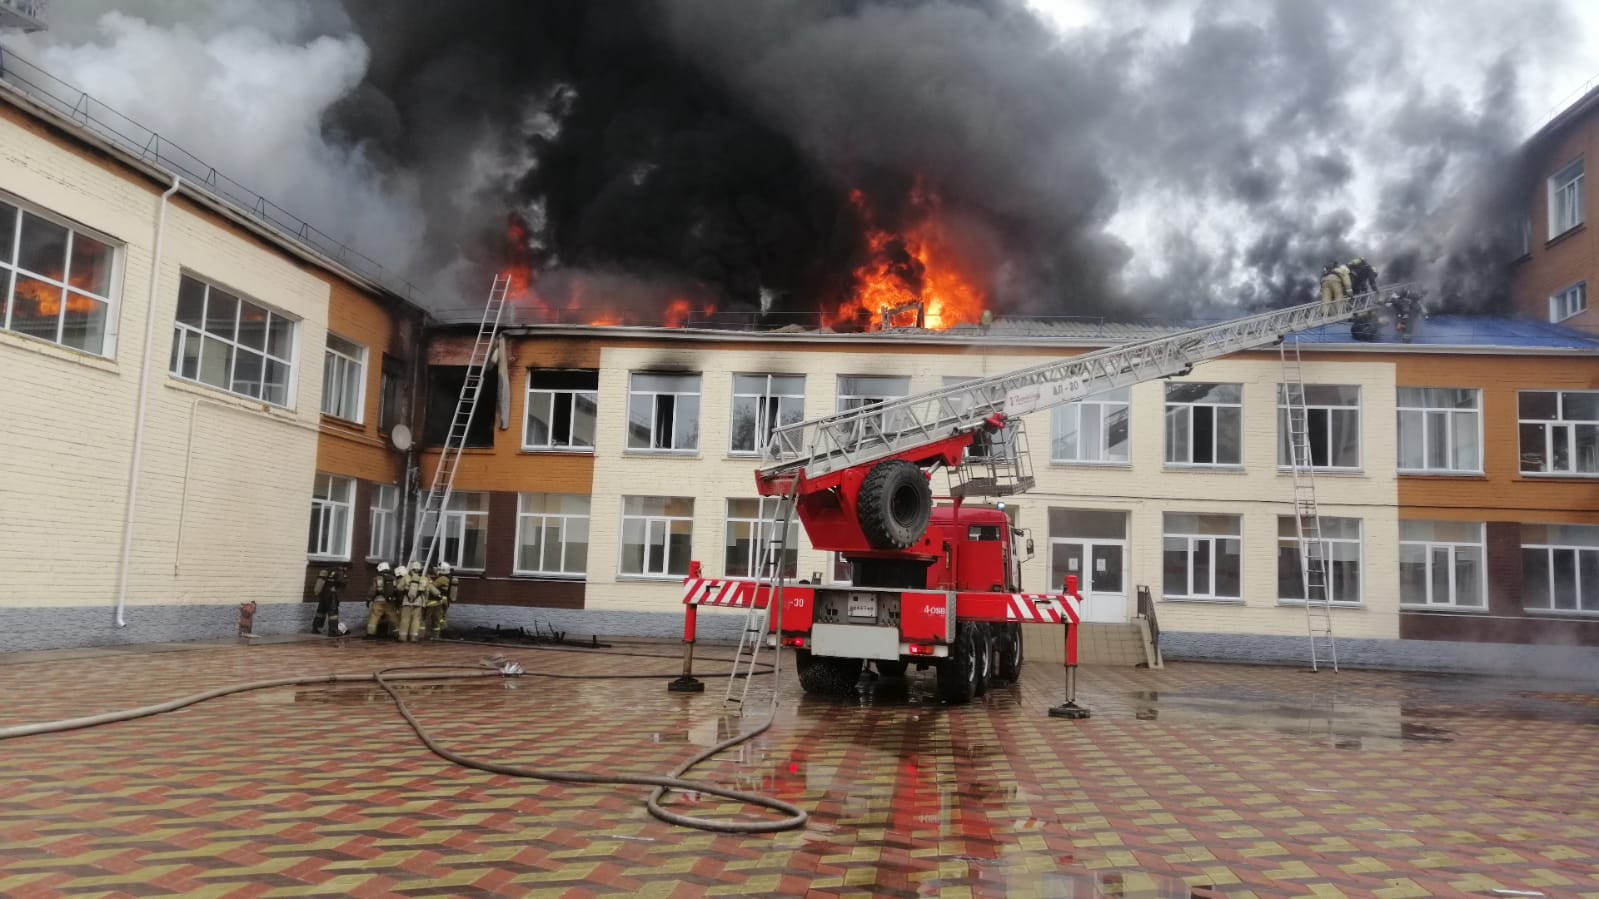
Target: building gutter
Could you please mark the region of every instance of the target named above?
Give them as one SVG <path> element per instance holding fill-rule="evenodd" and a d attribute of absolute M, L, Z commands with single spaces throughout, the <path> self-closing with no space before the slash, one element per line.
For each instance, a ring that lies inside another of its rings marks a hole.
<path fill-rule="evenodd" d="M 162 258 L 165 222 L 169 199 L 181 188 L 181 178 L 174 175 L 169 189 L 160 197 L 153 241 L 145 332 L 131 455 L 123 525 L 123 540 L 119 564 L 115 623 L 118 628 L 126 627 L 125 609 L 128 590 L 137 496 L 142 466 L 142 453 L 146 427 L 152 362 L 155 355 L 153 344 L 155 330 L 157 289 Z"/>

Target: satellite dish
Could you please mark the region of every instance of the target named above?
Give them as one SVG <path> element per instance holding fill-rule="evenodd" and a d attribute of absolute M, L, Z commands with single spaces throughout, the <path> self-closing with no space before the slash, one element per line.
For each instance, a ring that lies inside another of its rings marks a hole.
<path fill-rule="evenodd" d="M 412 444 L 412 435 L 410 430 L 405 424 L 397 424 L 391 430 L 390 437 L 392 443 L 397 450 L 401 451 L 405 451 L 411 448 Z"/>

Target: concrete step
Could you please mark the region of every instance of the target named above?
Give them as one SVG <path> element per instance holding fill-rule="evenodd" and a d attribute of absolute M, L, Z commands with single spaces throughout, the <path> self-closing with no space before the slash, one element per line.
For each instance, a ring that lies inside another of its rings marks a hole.
<path fill-rule="evenodd" d="M 1135 621 L 1124 624 L 1090 623 L 1079 625 L 1078 640 L 1079 664 L 1132 667 L 1149 663 L 1139 622 Z M 1064 636 L 1062 627 L 1053 625 L 1023 625 L 1024 655 L 1027 660 L 1057 664 L 1064 663 Z"/>

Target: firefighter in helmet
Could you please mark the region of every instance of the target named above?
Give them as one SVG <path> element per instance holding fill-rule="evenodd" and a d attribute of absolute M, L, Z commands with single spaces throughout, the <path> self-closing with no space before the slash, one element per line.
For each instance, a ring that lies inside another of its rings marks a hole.
<path fill-rule="evenodd" d="M 313 588 L 313 596 L 318 602 L 312 625 L 312 633 L 322 633 L 325 626 L 327 636 L 339 636 L 346 632 L 339 619 L 339 591 L 345 583 L 345 574 L 341 568 L 319 568 Z"/>
<path fill-rule="evenodd" d="M 397 634 L 399 611 L 397 605 L 399 597 L 395 576 L 388 562 L 380 562 L 368 593 L 368 602 L 370 609 L 367 625 L 367 636 L 376 637 L 383 633 L 386 626 L 388 634 Z"/>
<path fill-rule="evenodd" d="M 431 585 L 423 575 L 421 563 L 413 561 L 406 569 L 399 583 L 400 600 L 401 604 L 399 622 L 399 640 L 406 642 L 415 642 L 419 637 L 422 626 L 422 615 Z"/>
<path fill-rule="evenodd" d="M 1329 261 L 1323 268 L 1320 280 L 1320 298 L 1324 306 L 1341 300 L 1352 293 L 1351 273 L 1348 267 L 1335 261 Z"/>
<path fill-rule="evenodd" d="M 1355 257 L 1346 266 L 1350 276 L 1350 285 L 1352 294 L 1357 295 L 1373 292 L 1378 289 L 1378 272 L 1371 264 L 1362 257 Z"/>
<path fill-rule="evenodd" d="M 429 638 L 439 638 L 447 624 L 447 612 L 456 595 L 456 582 L 451 565 L 447 562 L 440 562 L 435 568 L 432 584 L 433 591 L 428 597 L 424 615 L 424 628 Z"/>

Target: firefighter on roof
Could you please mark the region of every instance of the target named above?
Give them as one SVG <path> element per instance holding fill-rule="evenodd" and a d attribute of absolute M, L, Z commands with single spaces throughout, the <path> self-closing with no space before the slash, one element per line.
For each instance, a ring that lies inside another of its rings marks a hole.
<path fill-rule="evenodd" d="M 1347 264 L 1347 269 L 1349 273 L 1352 293 L 1356 295 L 1368 293 L 1376 290 L 1378 286 L 1378 274 L 1376 269 L 1368 262 L 1361 257 L 1356 257 Z"/>
<path fill-rule="evenodd" d="M 1341 300 L 1352 293 L 1351 274 L 1348 267 L 1335 261 L 1330 261 L 1324 266 L 1320 280 L 1320 292 L 1321 304 L 1326 305 Z"/>
<path fill-rule="evenodd" d="M 376 574 L 369 589 L 368 598 L 370 609 L 366 632 L 369 637 L 379 636 L 386 624 L 389 634 L 394 635 L 398 633 L 399 618 L 398 605 L 399 596 L 395 577 L 388 562 L 380 562 Z"/>

